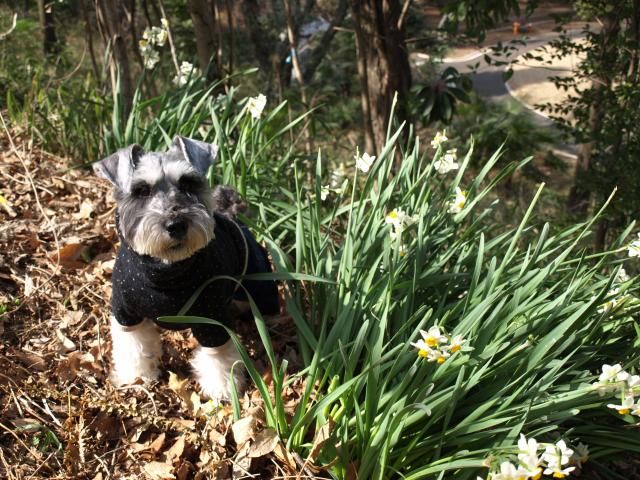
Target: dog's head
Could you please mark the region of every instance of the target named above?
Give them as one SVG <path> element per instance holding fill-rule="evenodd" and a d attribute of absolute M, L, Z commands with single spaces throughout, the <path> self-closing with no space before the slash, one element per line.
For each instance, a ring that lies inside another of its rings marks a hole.
<path fill-rule="evenodd" d="M 115 187 L 120 231 L 124 241 L 137 253 L 154 257 L 168 263 L 179 261 L 187 258 L 213 240 L 215 223 L 213 216 L 214 200 L 205 175 L 217 155 L 217 148 L 210 144 L 183 137 L 176 137 L 168 152 L 145 152 L 139 145 L 131 145 L 92 165 L 96 174 L 110 181 Z"/>

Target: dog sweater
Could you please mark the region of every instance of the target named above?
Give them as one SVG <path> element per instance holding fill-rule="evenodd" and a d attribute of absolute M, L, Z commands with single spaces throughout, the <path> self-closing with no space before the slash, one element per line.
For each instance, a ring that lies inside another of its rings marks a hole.
<path fill-rule="evenodd" d="M 121 247 L 117 256 L 112 276 L 112 311 L 117 321 L 124 326 L 135 326 L 146 318 L 150 318 L 163 328 L 177 329 L 190 328 L 200 344 L 205 347 L 216 347 L 224 344 L 230 338 L 223 327 L 206 324 L 179 324 L 159 322 L 157 317 L 176 315 L 199 288 L 209 281 L 186 314 L 214 319 L 229 327 L 231 326 L 230 303 L 232 298 L 247 299 L 243 288 L 229 278 L 212 279 L 219 276 L 239 278 L 245 273 L 271 272 L 271 268 L 266 253 L 244 225 L 240 225 L 221 215 L 215 214 L 214 240 L 187 259 L 171 263 L 165 263 L 155 258 L 134 252 L 121 236 Z M 245 287 L 263 313 L 276 313 L 278 308 L 277 289 L 274 281 L 242 281 Z"/>

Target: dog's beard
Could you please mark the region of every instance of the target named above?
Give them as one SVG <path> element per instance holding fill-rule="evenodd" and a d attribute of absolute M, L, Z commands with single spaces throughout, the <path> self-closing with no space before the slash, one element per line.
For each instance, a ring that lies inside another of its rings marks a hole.
<path fill-rule="evenodd" d="M 190 257 L 196 252 L 206 246 L 214 237 L 215 221 L 203 206 L 190 208 L 187 213 L 181 213 L 180 217 L 187 221 L 188 229 L 186 235 L 178 240 L 171 237 L 165 227 L 167 218 L 166 212 L 149 210 L 140 218 L 132 237 L 128 242 L 132 249 L 140 255 L 148 255 L 167 263 L 171 263 L 183 260 Z"/>

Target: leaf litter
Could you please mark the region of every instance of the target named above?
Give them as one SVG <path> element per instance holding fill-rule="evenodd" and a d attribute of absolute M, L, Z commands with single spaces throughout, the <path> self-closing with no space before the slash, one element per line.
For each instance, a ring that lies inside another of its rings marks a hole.
<path fill-rule="evenodd" d="M 188 479 L 270 478 L 287 476 L 308 477 L 273 429 L 266 428 L 260 394 L 250 387 L 241 400 L 241 418 L 235 422 L 230 405 L 214 405 L 199 396 L 196 384 L 189 375 L 188 354 L 196 344 L 188 332 L 163 332 L 165 373 L 157 383 L 116 388 L 108 380 L 111 346 L 108 325 L 111 274 L 118 242 L 114 226 L 114 205 L 108 184 L 92 176 L 88 169 L 69 169 L 71 161 L 43 152 L 18 133 L 12 137 L 0 135 L 0 416 L 0 477 L 9 479 L 40 478 L 106 479 L 113 478 Z M 275 352 L 296 366 L 295 328 L 289 317 L 285 314 L 268 319 Z M 266 356 L 250 319 L 237 322 L 236 330 L 266 381 L 270 376 Z M 303 382 L 296 382 L 284 392 L 284 402 L 290 410 L 302 393 Z"/>

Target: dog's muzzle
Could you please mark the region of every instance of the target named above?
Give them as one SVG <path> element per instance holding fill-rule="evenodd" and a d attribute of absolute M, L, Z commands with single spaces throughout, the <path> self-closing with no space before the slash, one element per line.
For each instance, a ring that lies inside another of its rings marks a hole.
<path fill-rule="evenodd" d="M 166 224 L 166 229 L 170 237 L 175 240 L 182 240 L 185 236 L 188 229 L 188 225 L 187 220 L 180 218 L 175 218 L 170 220 Z"/>

